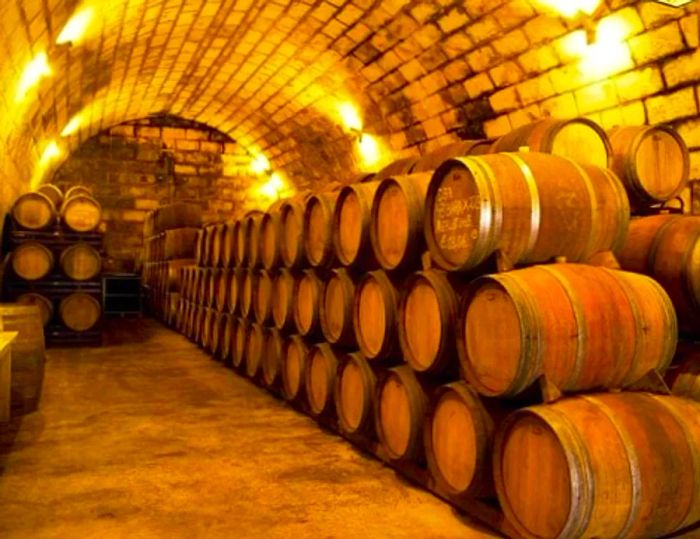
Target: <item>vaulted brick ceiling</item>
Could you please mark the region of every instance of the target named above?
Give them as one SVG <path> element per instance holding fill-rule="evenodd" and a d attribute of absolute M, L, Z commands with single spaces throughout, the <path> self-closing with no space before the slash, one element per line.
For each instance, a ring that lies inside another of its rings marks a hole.
<path fill-rule="evenodd" d="M 683 61 L 697 45 L 697 23 L 691 7 L 675 10 L 645 2 L 609 0 L 602 15 L 612 11 L 629 23 L 629 34 L 640 41 L 619 73 L 636 71 L 648 79 L 648 89 L 624 95 L 624 80 L 610 79 L 611 88 L 596 81 L 609 77 L 578 76 L 570 70 L 576 60 L 563 47 L 564 39 L 581 26 L 535 8 L 530 0 L 407 1 L 391 0 L 93 0 L 99 12 L 86 38 L 72 46 L 55 46 L 56 36 L 79 6 L 75 0 L 3 0 L 0 4 L 0 85 L 0 148 L 4 176 L 28 181 L 45 142 L 57 137 L 72 116 L 83 110 L 90 118 L 77 134 L 61 141 L 70 149 L 106 127 L 162 111 L 202 122 L 223 131 L 251 150 L 261 150 L 294 180 L 348 174 L 358 167 L 351 137 L 342 129 L 337 113 L 337 103 L 350 99 L 363 112 L 367 132 L 379 134 L 395 155 L 429 149 L 454 140 L 459 136 L 495 135 L 540 115 L 590 114 L 605 122 L 664 120 L 663 114 L 651 119 L 649 97 L 673 88 L 662 60 Z M 53 71 L 20 105 L 15 100 L 16 84 L 30 58 L 45 49 Z M 656 29 L 665 31 L 661 48 L 642 40 Z M 694 108 L 687 116 L 698 115 L 692 87 Z"/>

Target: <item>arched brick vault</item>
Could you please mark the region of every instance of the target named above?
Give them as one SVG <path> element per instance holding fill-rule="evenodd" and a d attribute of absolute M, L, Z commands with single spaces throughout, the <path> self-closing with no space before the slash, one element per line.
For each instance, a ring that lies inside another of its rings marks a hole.
<path fill-rule="evenodd" d="M 577 60 L 563 47 L 568 36 L 582 26 L 536 8 L 532 0 L 263 0 L 94 0 L 100 12 L 89 36 L 71 48 L 52 45 L 77 5 L 77 0 L 4 0 L 0 5 L 0 84 L 0 145 L 3 203 L 26 188 L 44 143 L 57 136 L 74 113 L 89 110 L 89 122 L 64 142 L 71 150 L 105 128 L 156 113 L 167 113 L 202 122 L 229 135 L 245 147 L 262 150 L 295 184 L 348 178 L 358 167 L 352 140 L 341 128 L 336 113 L 337 102 L 348 99 L 356 103 L 364 116 L 366 131 L 379 134 L 395 156 L 428 150 L 461 137 L 496 136 L 531 119 L 546 115 L 588 115 L 608 126 L 618 123 L 675 122 L 693 147 L 700 147 L 697 125 L 700 65 L 695 7 L 675 9 L 635 0 L 606 0 L 602 18 L 613 13 L 629 24 L 629 62 L 607 78 L 577 70 Z M 54 72 L 19 106 L 14 99 L 16 84 L 30 57 L 46 49 Z M 693 154 L 694 174 L 700 175 L 698 153 Z"/>

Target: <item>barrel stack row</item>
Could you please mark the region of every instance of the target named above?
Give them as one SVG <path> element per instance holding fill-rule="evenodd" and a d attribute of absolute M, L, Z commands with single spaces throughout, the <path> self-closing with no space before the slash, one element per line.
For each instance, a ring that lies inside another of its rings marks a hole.
<path fill-rule="evenodd" d="M 86 186 L 73 186 L 64 193 L 54 184 L 44 184 L 36 191 L 23 194 L 14 202 L 10 214 L 12 219 L 8 232 L 11 251 L 5 261 L 3 285 L 5 299 L 24 304 L 36 305 L 40 311 L 48 343 L 79 341 L 87 336 L 86 332 L 94 330 L 101 317 L 101 304 L 102 234 L 99 230 L 102 219 L 101 206 Z"/>
<path fill-rule="evenodd" d="M 202 207 L 192 203 L 175 203 L 162 206 L 149 213 L 144 223 L 144 240 L 142 256 L 143 265 L 142 282 L 148 292 L 147 301 L 151 312 L 166 323 L 172 311 L 176 309 L 180 299 L 180 268 L 195 263 L 195 253 L 198 234 L 202 225 Z"/>
<path fill-rule="evenodd" d="M 589 120 L 547 120 L 528 125 L 494 142 L 466 141 L 417 158 L 399 160 L 365 181 L 277 203 L 265 213 L 253 212 L 235 223 L 205 227 L 198 238 L 197 265 L 181 268 L 182 295 L 173 324 L 219 359 L 366 448 L 376 440 L 379 454 L 403 471 L 426 468 L 430 473 L 429 487 L 464 508 L 478 498 L 497 498 L 514 535 L 529 537 L 656 537 L 700 520 L 700 462 L 700 403 L 668 395 L 634 391 L 667 372 L 676 350 L 679 324 L 672 286 L 635 272 L 616 269 L 615 256 L 634 248 L 636 236 L 629 233 L 631 208 L 639 214 L 676 196 L 687 180 L 687 152 L 681 138 L 668 128 L 623 128 L 607 134 Z"/>

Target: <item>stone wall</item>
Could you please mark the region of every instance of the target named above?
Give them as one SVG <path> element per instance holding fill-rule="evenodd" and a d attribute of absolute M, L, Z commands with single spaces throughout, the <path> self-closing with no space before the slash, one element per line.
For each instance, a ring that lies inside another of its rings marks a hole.
<path fill-rule="evenodd" d="M 73 152 L 55 173 L 52 182 L 64 189 L 76 184 L 89 186 L 103 207 L 103 215 L 106 227 L 105 246 L 111 264 L 126 269 L 137 256 L 142 243 L 142 227 L 147 212 L 161 205 L 177 201 L 194 202 L 202 206 L 206 221 L 217 221 L 236 218 L 261 201 L 255 200 L 254 186 L 258 179 L 250 176 L 250 157 L 226 135 L 198 124 L 173 118 L 152 118 L 121 124 L 89 139 Z"/>

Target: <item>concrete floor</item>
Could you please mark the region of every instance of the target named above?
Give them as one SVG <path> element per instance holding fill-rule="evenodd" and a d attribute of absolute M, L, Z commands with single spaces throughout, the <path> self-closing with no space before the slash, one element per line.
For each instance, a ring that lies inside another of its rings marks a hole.
<path fill-rule="evenodd" d="M 492 532 L 455 513 L 447 504 L 416 488 L 337 437 L 320 430 L 316 424 L 214 361 L 185 339 L 148 319 L 112 324 L 102 349 L 50 349 L 41 410 L 16 421 L 0 433 L 0 536 L 4 538 L 134 538 L 151 537 L 380 538 L 497 537 Z"/>

